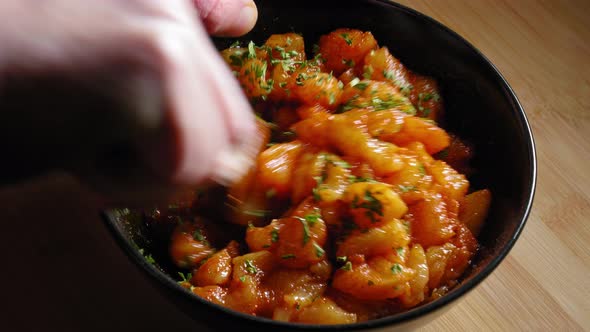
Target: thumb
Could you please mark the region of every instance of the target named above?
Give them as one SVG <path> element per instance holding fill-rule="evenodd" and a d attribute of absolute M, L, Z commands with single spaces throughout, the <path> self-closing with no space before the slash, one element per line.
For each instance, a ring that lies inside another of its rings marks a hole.
<path fill-rule="evenodd" d="M 210 34 L 218 36 L 229 36 L 233 37 L 242 35 L 250 31 L 255 24 L 258 16 L 257 8 L 253 0 L 192 0 L 196 7 L 200 17 L 203 21 L 205 26 Z"/>

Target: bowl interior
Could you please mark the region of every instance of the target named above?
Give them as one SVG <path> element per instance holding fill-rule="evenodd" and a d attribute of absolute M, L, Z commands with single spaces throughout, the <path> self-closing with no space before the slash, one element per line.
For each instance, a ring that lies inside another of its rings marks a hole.
<path fill-rule="evenodd" d="M 525 223 L 532 201 L 536 178 L 536 165 L 533 139 L 525 115 L 512 90 L 493 65 L 472 46 L 456 34 L 433 20 L 410 9 L 385 1 L 351 1 L 333 0 L 325 1 L 309 0 L 287 1 L 258 0 L 259 20 L 253 31 L 239 40 L 246 42 L 252 40 L 258 44 L 262 43 L 273 33 L 297 32 L 303 35 L 309 52 L 321 35 L 341 27 L 355 28 L 372 32 L 381 46 L 385 46 L 410 69 L 421 74 L 433 76 L 438 80 L 445 105 L 445 121 L 441 126 L 474 144 L 476 153 L 472 164 L 476 171 L 470 179 L 472 189 L 490 188 L 493 196 L 490 214 L 478 239 L 482 248 L 473 261 L 473 268 L 467 272 L 462 283 L 441 299 L 398 315 L 348 327 L 352 329 L 382 326 L 412 319 L 440 308 L 470 290 L 488 275 L 500 262 L 512 247 Z M 152 278 L 168 294 L 184 308 L 193 308 L 192 315 L 200 319 L 203 315 L 195 313 L 197 309 L 216 312 L 215 316 L 223 316 L 222 320 L 242 318 L 240 324 L 254 324 L 255 328 L 266 327 L 295 328 L 295 324 L 283 324 L 238 314 L 209 304 L 179 289 L 174 280 L 152 266 L 137 252 L 136 244 L 157 254 L 141 222 L 117 213 L 106 212 L 107 222 L 124 249 Z M 235 39 L 218 38 L 213 41 L 219 49 L 227 48 Z M 162 271 L 173 271 L 163 263 Z"/>

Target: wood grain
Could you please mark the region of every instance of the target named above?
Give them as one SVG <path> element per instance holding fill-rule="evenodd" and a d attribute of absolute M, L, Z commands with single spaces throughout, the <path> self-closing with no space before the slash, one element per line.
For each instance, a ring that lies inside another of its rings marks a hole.
<path fill-rule="evenodd" d="M 590 36 L 590 1 L 475 1 L 439 0 L 435 1 L 398 1 L 436 19 L 466 38 L 495 64 L 511 85 L 522 103 L 531 123 L 536 141 L 539 166 L 538 186 L 532 213 L 521 237 L 508 257 L 485 282 L 445 315 L 422 330 L 429 331 L 458 329 L 466 331 L 485 330 L 501 331 L 518 330 L 543 331 L 561 329 L 572 331 L 590 329 L 590 248 L 590 225 L 587 221 L 590 211 L 590 177 L 586 174 L 590 163 L 590 45 L 587 41 Z"/>
<path fill-rule="evenodd" d="M 502 0 L 404 0 L 400 2 L 431 16 L 459 33 L 481 50 L 501 71 L 515 90 L 530 119 L 536 140 L 539 164 L 538 188 L 531 216 L 520 239 L 508 257 L 492 275 L 444 315 L 419 331 L 575 331 L 590 330 L 590 200 L 590 92 L 590 1 Z M 53 174 L 20 186 L 0 190 L 0 207 L 4 226 L 0 243 L 3 271 L 0 277 L 4 305 L 0 329 L 7 331 L 204 331 L 178 311 L 148 284 L 115 244 L 93 212 L 97 203 L 68 176 Z"/>

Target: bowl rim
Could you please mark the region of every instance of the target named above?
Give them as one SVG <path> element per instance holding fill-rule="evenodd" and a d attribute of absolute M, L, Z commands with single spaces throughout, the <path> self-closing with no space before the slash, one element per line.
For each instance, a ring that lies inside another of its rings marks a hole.
<path fill-rule="evenodd" d="M 366 0 L 367 3 L 377 4 L 392 7 L 416 18 L 441 30 L 464 45 L 476 54 L 488 68 L 499 84 L 504 89 L 503 94 L 511 101 L 514 112 L 525 138 L 526 148 L 529 152 L 528 156 L 530 176 L 526 201 L 520 220 L 511 237 L 493 258 L 478 272 L 472 277 L 461 283 L 449 293 L 439 299 L 397 314 L 363 322 L 351 324 L 326 325 L 283 322 L 238 312 L 200 298 L 179 285 L 177 281 L 148 262 L 135 246 L 123 235 L 123 231 L 117 222 L 116 213 L 110 210 L 103 210 L 99 213 L 120 247 L 128 257 L 132 261 L 152 278 L 164 285 L 174 294 L 183 298 L 188 301 L 197 301 L 205 305 L 224 312 L 230 316 L 266 324 L 270 327 L 285 328 L 296 330 L 350 331 L 391 326 L 402 323 L 406 323 L 439 310 L 454 302 L 472 290 L 490 275 L 506 257 L 521 234 L 531 212 L 536 189 L 537 177 L 537 160 L 534 136 L 529 122 L 523 107 L 511 86 L 495 65 L 478 49 L 463 37 L 442 23 L 427 15 L 401 4 L 388 0 Z"/>

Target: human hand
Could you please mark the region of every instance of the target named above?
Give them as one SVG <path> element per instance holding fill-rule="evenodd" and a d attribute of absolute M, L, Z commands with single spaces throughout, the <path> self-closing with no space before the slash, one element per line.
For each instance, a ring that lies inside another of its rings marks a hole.
<path fill-rule="evenodd" d="M 0 91 L 2 98 L 0 105 L 6 120 L 0 129 L 11 139 L 1 143 L 11 155 L 12 164 L 3 166 L 16 170 L 54 167 L 70 169 L 97 190 L 108 195 L 111 201 L 140 200 L 179 186 L 203 185 L 211 181 L 230 183 L 246 169 L 254 155 L 255 125 L 250 107 L 239 86 L 210 41 L 206 30 L 217 35 L 232 36 L 243 34 L 251 29 L 256 19 L 256 7 L 251 0 L 113 0 L 91 1 L 51 0 L 41 2 L 33 0 L 5 0 L 0 5 Z"/>

